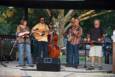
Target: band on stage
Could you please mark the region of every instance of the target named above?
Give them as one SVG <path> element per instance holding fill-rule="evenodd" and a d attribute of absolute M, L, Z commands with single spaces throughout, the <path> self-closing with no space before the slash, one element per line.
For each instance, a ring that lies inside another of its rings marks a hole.
<path fill-rule="evenodd" d="M 19 58 L 18 62 L 19 66 L 23 66 L 24 64 L 24 55 L 26 55 L 27 61 L 25 62 L 28 66 L 32 66 L 34 64 L 33 61 L 31 51 L 31 39 L 30 41 L 31 36 L 33 36 L 37 42 L 37 48 L 36 57 L 44 58 L 47 57 L 55 58 L 59 58 L 61 50 L 62 49 L 58 46 L 58 42 L 60 38 L 57 36 L 59 36 L 57 31 L 55 27 L 54 28 L 52 23 L 48 24 L 45 23 L 45 18 L 40 16 L 39 21 L 30 31 L 27 20 L 22 19 L 17 27 L 16 33 L 17 39 L 16 37 L 18 44 L 18 58 Z M 79 47 L 81 40 L 82 35 L 84 32 L 83 28 L 81 27 L 80 20 L 79 18 L 73 17 L 70 21 L 71 25 L 67 30 L 67 31 L 63 33 L 64 43 L 64 44 L 66 47 L 66 57 L 67 67 L 73 67 L 78 68 L 79 64 Z M 99 69 L 102 69 L 102 59 L 103 55 L 102 48 L 102 44 L 104 40 L 104 31 L 101 26 L 101 21 L 99 19 L 95 19 L 92 26 L 94 27 L 90 30 L 89 31 L 88 29 L 87 38 L 83 40 L 89 44 L 90 44 L 89 56 L 90 58 L 91 63 L 88 67 L 88 69 L 95 69 L 96 58 L 98 58 L 98 65 Z"/>

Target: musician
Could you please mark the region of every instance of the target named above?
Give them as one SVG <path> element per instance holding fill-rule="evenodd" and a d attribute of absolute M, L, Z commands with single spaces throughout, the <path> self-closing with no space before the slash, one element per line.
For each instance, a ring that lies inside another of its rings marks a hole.
<path fill-rule="evenodd" d="M 38 54 L 37 52 L 38 57 L 42 58 L 47 57 L 48 57 L 48 36 L 49 30 L 48 26 L 45 22 L 45 18 L 44 17 L 40 17 L 40 22 L 35 25 L 32 29 L 33 35 L 37 41 L 37 46 Z"/>
<path fill-rule="evenodd" d="M 54 28 L 52 23 L 50 23 L 49 26 L 49 30 L 48 39 L 48 43 L 51 44 L 52 42 L 52 35 L 54 31 Z"/>
<path fill-rule="evenodd" d="M 91 61 L 91 65 L 87 68 L 90 69 L 94 69 L 95 64 L 96 60 L 95 62 L 97 56 L 98 58 L 98 64 L 100 71 L 102 68 L 102 55 L 103 57 L 102 48 L 103 36 L 104 32 L 102 28 L 101 27 L 100 20 L 99 19 L 95 19 L 94 22 L 94 28 L 92 28 L 88 34 L 90 38 L 90 42 L 92 43 L 89 53 L 89 54 Z"/>
<path fill-rule="evenodd" d="M 66 32 L 68 37 L 67 48 L 66 46 L 67 50 L 67 62 L 68 66 L 71 66 L 77 68 L 79 64 L 79 45 L 82 33 L 82 29 L 80 25 L 80 20 L 77 18 L 72 18 L 71 22 L 71 26 L 68 30 L 68 32 Z"/>
<path fill-rule="evenodd" d="M 18 27 L 17 28 L 16 34 L 17 36 L 18 45 L 19 57 L 19 62 L 18 60 L 19 66 L 23 66 L 24 64 L 24 58 L 23 60 L 24 56 L 23 58 L 24 52 L 25 51 L 27 59 L 27 62 L 29 66 L 32 66 L 32 61 L 31 52 L 30 41 L 29 32 L 30 34 L 29 29 L 29 28 L 27 24 L 27 20 L 21 20 L 21 21 Z"/>

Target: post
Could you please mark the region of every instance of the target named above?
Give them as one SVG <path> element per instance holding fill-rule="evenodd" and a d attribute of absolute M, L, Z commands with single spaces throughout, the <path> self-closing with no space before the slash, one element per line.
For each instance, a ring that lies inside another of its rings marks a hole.
<path fill-rule="evenodd" d="M 113 50 L 112 55 L 112 72 L 115 73 L 115 30 L 113 30 L 113 34 L 111 38 L 112 38 L 113 42 L 113 43 L 112 47 L 113 45 L 112 49 L 113 48 L 112 52 Z"/>
<path fill-rule="evenodd" d="M 112 72 L 115 73 L 115 42 L 113 42 L 113 51 L 112 56 L 113 54 L 112 61 Z"/>

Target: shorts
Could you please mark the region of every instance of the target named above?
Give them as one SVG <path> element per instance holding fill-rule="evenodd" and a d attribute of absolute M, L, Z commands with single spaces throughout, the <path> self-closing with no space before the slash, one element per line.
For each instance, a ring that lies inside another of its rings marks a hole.
<path fill-rule="evenodd" d="M 98 57 L 102 57 L 103 56 L 102 47 L 103 46 L 91 46 L 90 48 L 89 55 L 90 57 L 94 56 Z"/>

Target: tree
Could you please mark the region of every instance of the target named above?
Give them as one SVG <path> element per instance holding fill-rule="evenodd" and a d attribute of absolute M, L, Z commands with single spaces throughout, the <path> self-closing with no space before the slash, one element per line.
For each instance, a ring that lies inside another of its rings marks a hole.
<path fill-rule="evenodd" d="M 69 21 L 70 21 L 72 17 L 76 16 L 80 19 L 81 23 L 81 25 L 86 32 L 89 28 L 90 28 L 92 20 L 95 18 L 97 18 L 101 19 L 103 23 L 106 23 L 102 26 L 107 27 L 110 25 L 112 28 L 115 23 L 114 19 L 112 18 L 115 17 L 115 11 L 113 10 L 84 10 L 68 9 L 37 9 L 30 8 L 26 9 L 28 10 L 28 15 L 25 16 L 28 16 L 28 22 L 31 29 L 38 21 L 40 16 L 44 16 L 45 17 L 48 24 L 51 22 L 52 22 L 54 27 L 56 27 L 57 31 L 58 33 L 59 31 L 59 36 L 60 40 L 59 43 L 60 47 L 63 47 L 63 34 L 68 28 L 71 25 Z M 22 18 L 24 17 L 25 13 L 24 8 L 14 8 L 16 7 L 11 8 L 3 6 L 0 6 L 0 34 L 15 34 L 15 31 L 17 26 Z M 109 30 L 113 29 L 111 28 L 107 29 Z M 110 32 L 109 34 L 111 34 Z"/>
<path fill-rule="evenodd" d="M 79 10 L 75 10 L 71 9 L 64 15 L 65 10 L 64 9 L 60 9 L 58 10 L 58 14 L 57 18 L 53 16 L 52 18 L 53 22 L 54 23 L 56 23 L 53 25 L 57 27 L 57 31 L 59 32 L 59 38 L 61 38 L 59 42 L 60 47 L 63 47 L 63 39 L 62 41 L 63 37 L 63 33 L 67 30 L 70 25 L 70 23 L 68 23 L 70 20 L 74 15 L 79 14 L 77 15 L 81 22 L 82 21 L 87 20 L 91 18 L 105 14 L 110 13 L 113 11 L 111 10 L 100 10 L 102 11 L 98 10 L 97 11 L 95 10 L 82 10 L 84 11 Z M 50 17 L 52 15 L 52 11 L 47 9 L 47 11 Z M 65 26 L 67 23 L 69 24 L 66 26 Z"/>

